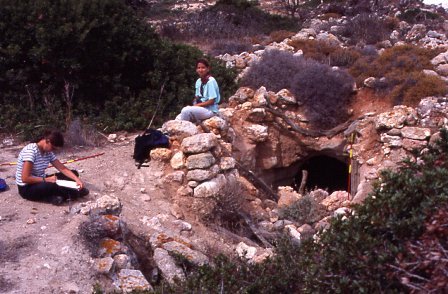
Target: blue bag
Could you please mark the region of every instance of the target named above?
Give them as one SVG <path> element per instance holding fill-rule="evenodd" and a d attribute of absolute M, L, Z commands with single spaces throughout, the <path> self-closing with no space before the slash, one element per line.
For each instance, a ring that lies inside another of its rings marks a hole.
<path fill-rule="evenodd" d="M 5 181 L 5 180 L 0 178 L 0 192 L 5 191 L 8 187 L 8 186 Z"/>

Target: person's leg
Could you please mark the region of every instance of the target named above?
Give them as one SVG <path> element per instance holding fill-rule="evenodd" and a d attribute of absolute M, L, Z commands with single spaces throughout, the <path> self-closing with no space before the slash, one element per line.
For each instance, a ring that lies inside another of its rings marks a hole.
<path fill-rule="evenodd" d="M 201 121 L 209 118 L 213 116 L 214 114 L 213 112 L 203 107 L 197 106 L 187 106 L 182 109 L 180 116 L 179 114 L 181 120 L 185 120 L 194 122 L 199 121 Z"/>
<path fill-rule="evenodd" d="M 38 201 L 49 202 L 53 203 L 56 199 L 57 196 L 64 196 L 60 194 L 59 187 L 54 183 L 43 182 L 43 183 L 32 184 L 32 185 L 19 186 L 19 194 L 25 199 L 32 201 Z"/>

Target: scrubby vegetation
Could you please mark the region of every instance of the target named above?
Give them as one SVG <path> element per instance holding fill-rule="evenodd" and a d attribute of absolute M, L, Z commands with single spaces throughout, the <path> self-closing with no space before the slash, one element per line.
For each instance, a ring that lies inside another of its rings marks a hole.
<path fill-rule="evenodd" d="M 411 106 L 415 106 L 423 98 L 429 96 L 444 95 L 448 92 L 446 85 L 439 77 L 427 76 L 422 73 L 423 69 L 433 70 L 433 66 L 430 61 L 434 57 L 440 52 L 436 50 L 427 49 L 411 45 L 403 45 L 386 49 L 380 56 L 370 55 L 363 56 L 356 61 L 350 69 L 350 73 L 356 78 L 357 84 L 361 84 L 368 77 L 384 78 L 382 85 L 383 90 L 388 93 L 391 100 L 396 104 L 403 104 Z"/>
<path fill-rule="evenodd" d="M 355 206 L 351 215 L 346 215 L 347 219 L 337 218 L 333 219 L 329 230 L 319 233 L 318 241 L 308 240 L 297 246 L 284 239 L 278 240 L 275 257 L 259 264 L 248 264 L 240 260 L 218 257 L 213 266 L 207 265 L 188 273 L 188 278 L 169 290 L 163 289 L 164 293 L 260 293 L 367 293 L 441 290 L 447 287 L 448 279 L 441 265 L 446 265 L 445 259 L 448 252 L 446 209 L 448 202 L 448 133 L 443 129 L 441 142 L 418 159 L 404 161 L 396 172 L 386 171 L 382 173 L 381 180 L 363 205 Z"/>
<path fill-rule="evenodd" d="M 135 16 L 132 10 L 119 0 L 69 1 L 20 1 L 0 0 L 0 7 L 0 102 L 2 109 L 0 116 L 0 125 L 10 130 L 29 130 L 38 125 L 61 127 L 77 116 L 108 130 L 144 128 L 155 110 L 162 86 L 164 90 L 156 124 L 178 112 L 180 107 L 190 102 L 194 92 L 193 86 L 196 78 L 195 60 L 203 55 L 198 49 L 161 40 L 150 27 Z M 234 91 L 234 73 L 213 61 L 214 72 L 226 96 Z"/>
<path fill-rule="evenodd" d="M 270 50 L 264 53 L 264 54 L 259 62 L 251 66 L 241 82 L 242 85 L 248 86 L 254 88 L 258 88 L 265 85 L 269 91 L 278 91 L 285 88 L 290 90 L 296 97 L 300 104 L 303 104 L 307 117 L 315 128 L 319 128 L 328 129 L 347 120 L 348 116 L 347 110 L 353 91 L 353 80 L 349 74 L 342 70 L 336 70 L 327 65 L 308 59 L 296 56 L 289 52 L 274 50 Z"/>
<path fill-rule="evenodd" d="M 199 12 L 192 13 L 184 17 L 182 21 L 176 22 L 168 21 L 162 25 L 161 31 L 161 35 L 172 40 L 181 41 L 198 44 L 203 43 L 213 47 L 213 54 L 222 54 L 227 53 L 222 46 L 214 45 L 215 42 L 220 43 L 223 39 L 227 42 L 231 41 L 234 45 L 241 43 L 243 47 L 254 38 L 260 35 L 266 37 L 272 32 L 282 30 L 296 31 L 299 28 L 297 22 L 287 17 L 276 15 L 272 15 L 260 9 L 256 1 L 238 0 L 218 0 L 216 4 Z"/>

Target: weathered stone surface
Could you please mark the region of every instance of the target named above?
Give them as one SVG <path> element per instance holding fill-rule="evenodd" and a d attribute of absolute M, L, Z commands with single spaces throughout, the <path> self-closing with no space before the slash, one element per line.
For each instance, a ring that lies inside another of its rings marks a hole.
<path fill-rule="evenodd" d="M 300 245 L 302 239 L 302 235 L 301 234 L 294 225 L 285 225 L 284 229 L 291 239 L 292 242 L 298 244 L 296 245 Z"/>
<path fill-rule="evenodd" d="M 326 191 L 322 189 L 317 189 L 310 192 L 310 197 L 314 198 L 316 202 L 320 203 L 321 202 L 329 196 L 329 193 Z"/>
<path fill-rule="evenodd" d="M 368 181 L 366 180 L 364 180 L 358 185 L 357 190 L 357 191 L 352 201 L 354 203 L 359 204 L 363 202 L 367 198 L 368 194 L 372 192 L 373 190 L 372 184 Z"/>
<path fill-rule="evenodd" d="M 185 153 L 178 151 L 180 152 L 176 152 L 172 157 L 170 161 L 170 164 L 173 169 L 180 169 L 184 167 L 185 167 L 185 162 L 186 158 L 184 154 Z"/>
<path fill-rule="evenodd" d="M 121 290 L 125 293 L 129 293 L 135 291 L 153 291 L 152 287 L 141 272 L 141 271 L 137 270 L 127 269 L 121 269 L 118 275 L 118 285 Z"/>
<path fill-rule="evenodd" d="M 173 242 L 168 242 L 163 244 L 163 249 L 167 250 L 168 252 L 172 252 L 181 255 L 191 262 L 192 263 L 196 265 L 201 265 L 208 264 L 209 260 L 207 256 L 206 256 L 200 252 L 193 250 L 185 245 L 175 241 L 171 241 Z"/>
<path fill-rule="evenodd" d="M 185 276 L 181 268 L 177 266 L 173 258 L 169 254 L 167 250 L 160 248 L 156 248 L 154 251 L 154 261 L 162 273 L 163 277 L 170 283 L 173 283 L 175 279 L 185 280 Z"/>
<path fill-rule="evenodd" d="M 393 147 L 401 147 L 402 143 L 402 138 L 398 136 L 390 136 L 384 133 L 383 132 L 380 136 L 380 140 L 388 146 Z"/>
<path fill-rule="evenodd" d="M 376 82 L 377 84 L 377 79 L 374 77 L 370 77 L 366 78 L 363 82 L 364 86 L 370 88 L 375 88 Z"/>
<path fill-rule="evenodd" d="M 256 91 L 254 94 L 253 101 L 253 105 L 254 107 L 258 107 L 267 105 L 266 96 L 267 98 L 267 91 L 265 87 L 263 86 L 256 90 Z"/>
<path fill-rule="evenodd" d="M 268 127 L 263 125 L 253 124 L 248 126 L 244 127 L 244 133 L 247 135 L 248 139 L 254 142 L 263 142 L 267 140 L 268 136 Z"/>
<path fill-rule="evenodd" d="M 96 213 L 103 214 L 110 214 L 119 215 L 121 211 L 121 203 L 117 197 L 106 195 L 104 195 L 98 199 L 94 202 L 90 201 L 83 203 L 81 203 L 80 212 L 83 214 L 87 214 L 94 209 Z"/>
<path fill-rule="evenodd" d="M 215 163 L 216 159 L 215 158 L 210 152 L 205 152 L 207 153 L 194 154 L 187 157 L 186 164 L 187 169 L 191 170 L 192 169 L 205 169 L 211 166 Z"/>
<path fill-rule="evenodd" d="M 94 260 L 94 262 L 93 266 L 96 272 L 102 274 L 108 274 L 112 272 L 114 263 L 114 259 L 110 257 L 107 257 L 103 258 L 98 258 Z"/>
<path fill-rule="evenodd" d="M 222 134 L 227 131 L 228 127 L 227 121 L 218 116 L 215 116 L 203 121 L 203 125 L 204 125 L 212 132 L 217 135 L 220 134 Z"/>
<path fill-rule="evenodd" d="M 164 182 L 168 183 L 172 183 L 174 182 L 178 183 L 182 183 L 184 179 L 185 175 L 183 171 L 176 171 L 171 173 L 170 173 L 165 176 L 164 178 Z"/>
<path fill-rule="evenodd" d="M 426 147 L 428 143 L 427 141 L 415 140 L 405 138 L 404 140 L 403 138 L 403 148 L 409 151 L 411 151 L 415 149 L 420 150 Z"/>
<path fill-rule="evenodd" d="M 113 257 L 116 269 L 123 269 L 130 268 L 131 266 L 130 259 L 128 255 L 124 254 L 118 254 Z"/>
<path fill-rule="evenodd" d="M 312 237 L 312 235 L 316 233 L 314 229 L 308 224 L 305 224 L 296 229 L 301 235 L 302 238 L 307 238 Z"/>
<path fill-rule="evenodd" d="M 249 246 L 243 242 L 240 242 L 237 246 L 235 250 L 237 253 L 239 257 L 245 258 L 250 260 L 251 259 L 256 255 L 257 251 L 257 250 L 255 247 Z"/>
<path fill-rule="evenodd" d="M 107 215 L 102 215 L 98 217 L 95 221 L 100 228 L 106 233 L 108 237 L 113 238 L 119 237 L 122 233 L 121 224 L 120 218 L 117 216 L 109 214 L 105 214 Z"/>
<path fill-rule="evenodd" d="M 325 206 L 327 210 L 331 211 L 335 210 L 343 205 L 344 201 L 346 201 L 351 198 L 350 197 L 349 193 L 345 191 L 335 191 L 322 201 L 321 204 Z"/>
<path fill-rule="evenodd" d="M 120 242 L 116 240 L 109 238 L 104 238 L 100 241 L 98 250 L 99 252 L 99 256 L 102 257 L 112 257 L 120 253 L 126 253 L 128 250 L 128 248 Z"/>
<path fill-rule="evenodd" d="M 208 170 L 198 169 L 196 169 L 188 171 L 187 176 L 187 180 L 192 181 L 202 182 L 213 178 L 216 176 L 219 170 L 219 167 L 215 165 L 215 166 Z"/>
<path fill-rule="evenodd" d="M 264 121 L 266 117 L 266 110 L 263 108 L 254 108 L 250 110 L 250 111 L 247 118 L 249 121 L 259 123 Z"/>
<path fill-rule="evenodd" d="M 281 90 L 275 94 L 278 98 L 278 103 L 284 104 L 295 105 L 297 104 L 297 102 L 296 98 L 290 91 L 286 89 L 283 89 Z"/>
<path fill-rule="evenodd" d="M 237 102 L 239 103 L 243 103 L 252 98 L 253 98 L 254 94 L 255 93 L 253 89 L 246 87 L 242 87 L 237 90 L 237 91 L 231 98 Z"/>
<path fill-rule="evenodd" d="M 187 154 L 191 154 L 200 153 L 206 152 L 217 146 L 218 142 L 216 137 L 214 134 L 210 133 L 202 133 L 184 139 L 182 142 L 181 146 L 183 151 Z"/>
<path fill-rule="evenodd" d="M 418 113 L 421 118 L 421 123 L 420 123 L 422 127 L 435 128 L 440 128 L 444 126 L 448 126 L 448 98 L 444 97 L 428 97 L 421 100 L 417 108 Z"/>
<path fill-rule="evenodd" d="M 218 175 L 218 176 L 210 181 L 209 181 L 202 183 L 195 188 L 193 193 L 194 197 L 203 198 L 207 198 L 219 195 L 219 193 L 226 183 L 226 181 L 225 177 L 221 174 Z"/>
<path fill-rule="evenodd" d="M 401 129 L 401 133 L 404 138 L 406 138 L 416 140 L 425 140 L 430 137 L 431 134 L 431 130 L 429 128 L 409 127 L 404 127 Z"/>
<path fill-rule="evenodd" d="M 441 64 L 436 67 L 436 72 L 441 75 L 444 76 L 448 76 L 448 64 Z"/>
<path fill-rule="evenodd" d="M 235 168 L 236 162 L 234 158 L 232 157 L 222 157 L 220 161 L 220 166 L 219 164 L 220 169 L 224 171 L 227 170 Z"/>
<path fill-rule="evenodd" d="M 150 151 L 150 157 L 152 160 L 159 161 L 169 161 L 172 155 L 172 151 L 168 148 L 155 148 Z"/>
<path fill-rule="evenodd" d="M 445 64 L 448 63 L 448 51 L 447 51 L 439 54 L 431 60 L 431 63 L 436 66 L 441 64 Z"/>
<path fill-rule="evenodd" d="M 417 113 L 413 108 L 401 105 L 394 107 L 392 111 L 385 112 L 378 115 L 375 120 L 375 125 L 376 129 L 388 129 L 397 128 L 401 129 L 404 125 L 408 117 L 417 117 Z"/>
<path fill-rule="evenodd" d="M 278 187 L 278 194 L 279 198 L 278 203 L 278 207 L 285 207 L 290 205 L 297 201 L 301 198 L 301 195 L 292 188 L 293 187 L 287 186 L 282 186 Z"/>
<path fill-rule="evenodd" d="M 162 131 L 163 132 L 168 134 L 170 138 L 174 138 L 178 140 L 178 141 L 182 141 L 184 138 L 192 136 L 196 134 L 198 134 L 198 130 L 196 126 L 196 125 L 191 122 L 187 121 L 175 120 L 171 120 L 164 123 L 161 129 Z"/>

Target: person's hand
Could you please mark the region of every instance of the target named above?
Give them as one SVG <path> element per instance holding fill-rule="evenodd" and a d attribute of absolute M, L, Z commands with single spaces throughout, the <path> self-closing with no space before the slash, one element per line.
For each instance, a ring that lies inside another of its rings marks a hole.
<path fill-rule="evenodd" d="M 79 189 L 82 189 L 83 188 L 83 184 L 81 180 L 79 179 L 76 180 L 77 185 L 79 185 Z"/>
<path fill-rule="evenodd" d="M 54 175 L 52 176 L 46 177 L 45 180 L 46 182 L 55 183 L 57 179 L 58 178 Z"/>

